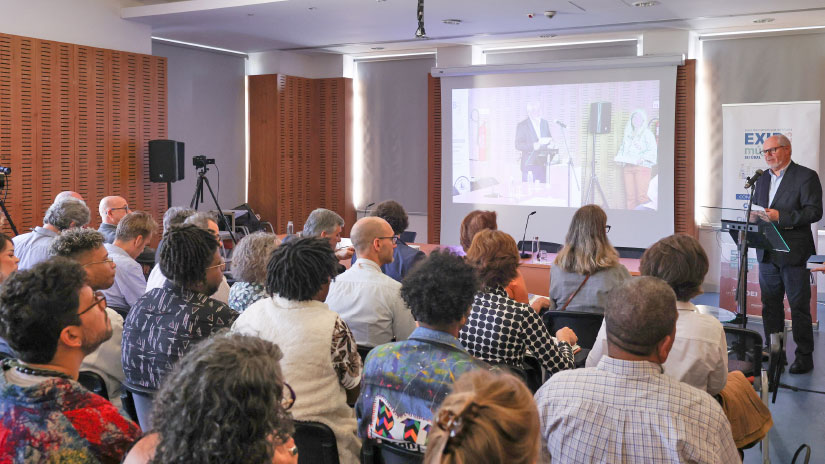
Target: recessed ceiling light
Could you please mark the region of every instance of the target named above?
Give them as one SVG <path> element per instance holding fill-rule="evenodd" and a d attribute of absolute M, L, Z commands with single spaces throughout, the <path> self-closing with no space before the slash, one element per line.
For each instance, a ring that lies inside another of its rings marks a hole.
<path fill-rule="evenodd" d="M 309 11 L 313 11 L 317 10 L 317 7 L 312 6 L 307 8 Z"/>
<path fill-rule="evenodd" d="M 635 7 L 650 7 L 655 6 L 659 4 L 659 1 L 653 0 L 649 0 L 651 1 L 638 1 L 631 4 Z"/>
<path fill-rule="evenodd" d="M 772 22 L 776 19 L 769 17 L 765 18 L 757 19 L 753 20 L 753 23 L 759 24 L 763 24 Z"/>
<path fill-rule="evenodd" d="M 538 37 L 540 38 L 545 38 L 543 39 L 549 38 L 553 38 L 557 37 L 557 34 L 543 34 Z"/>
<path fill-rule="evenodd" d="M 377 50 L 375 51 L 383 50 L 386 48 L 384 47 L 377 46 L 375 47 L 371 47 L 371 50 Z"/>
<path fill-rule="evenodd" d="M 249 13 L 246 15 L 250 17 L 254 16 L 254 13 Z"/>
<path fill-rule="evenodd" d="M 443 18 L 442 23 L 450 25 L 460 25 L 462 22 L 462 20 L 458 19 L 444 19 Z"/>

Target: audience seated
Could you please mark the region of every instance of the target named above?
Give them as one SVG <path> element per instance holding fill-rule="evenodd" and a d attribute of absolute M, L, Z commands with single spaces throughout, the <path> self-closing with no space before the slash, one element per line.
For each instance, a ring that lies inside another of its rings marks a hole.
<path fill-rule="evenodd" d="M 603 314 L 607 297 L 613 288 L 630 278 L 630 273 L 619 261 L 619 255 L 607 238 L 607 215 L 598 205 L 585 205 L 577 210 L 571 221 L 564 246 L 559 252 L 551 268 L 550 285 L 550 298 L 552 308 Z"/>
<path fill-rule="evenodd" d="M 366 439 L 380 439 L 383 444 L 423 453 L 426 447 L 428 433 L 433 425 L 433 415 L 450 391 L 455 380 L 464 373 L 476 369 L 489 369 L 486 363 L 475 359 L 466 351 L 457 337 L 468 319 L 473 299 L 480 286 L 474 269 L 460 257 L 447 253 L 435 251 L 411 271 L 403 281 L 401 295 L 419 324 L 407 340 L 378 346 L 366 357 L 362 389 L 356 405 L 359 436 Z"/>
<path fill-rule="evenodd" d="M 162 287 L 150 290 L 133 305 L 124 323 L 122 347 L 122 361 L 126 379 L 129 383 L 158 390 L 163 378 L 183 355 L 197 343 L 224 328 L 231 326 L 237 316 L 227 305 L 210 297 L 223 281 L 222 269 L 226 266 L 218 252 L 218 243 L 213 233 L 194 225 L 172 226 L 166 234 L 161 249 L 159 266 L 165 276 L 169 277 Z"/>
<path fill-rule="evenodd" d="M 109 306 L 125 318 L 129 310 L 146 291 L 146 280 L 143 273 L 143 268 L 136 260 L 146 245 L 151 242 L 154 233 L 157 228 L 157 224 L 150 214 L 139 211 L 134 211 L 124 216 L 119 222 L 113 243 L 104 244 L 116 266 L 116 270 L 114 283 L 110 288 L 103 290 Z"/>
<path fill-rule="evenodd" d="M 336 213 L 330 210 L 322 208 L 317 208 L 310 213 L 305 222 L 301 235 L 303 237 L 318 237 L 328 240 L 330 246 L 335 251 L 335 255 L 338 260 L 342 260 L 351 259 L 354 252 L 353 247 L 336 248 L 341 241 L 341 234 L 345 223 L 342 217 Z"/>
<path fill-rule="evenodd" d="M 460 228 L 460 241 L 462 249 L 462 253 L 466 254 L 470 247 L 474 237 L 479 231 L 487 229 L 497 230 L 497 213 L 493 211 L 474 210 L 467 215 L 462 221 Z M 506 285 L 505 290 L 510 298 L 520 303 L 529 304 L 529 298 L 524 279 L 520 272 L 517 271 L 516 277 Z"/>
<path fill-rule="evenodd" d="M 279 364 L 282 354 L 278 346 L 260 338 L 238 334 L 222 334 L 211 337 L 197 345 L 183 357 L 164 382 L 153 403 L 153 429 L 131 449 L 123 464 L 172 463 L 224 464 L 241 463 L 297 463 L 297 450 L 291 436 L 294 432 L 291 417 L 287 411 L 294 401 L 290 387 L 285 382 Z"/>
<path fill-rule="evenodd" d="M 312 237 L 294 239 L 280 245 L 272 254 L 268 262 L 266 291 L 272 296 L 255 302 L 239 316 L 233 327 L 234 331 L 255 335 L 277 344 L 285 354 L 281 366 L 285 379 L 295 390 L 296 402 L 291 412 L 296 420 L 322 422 L 335 432 L 340 463 L 358 462 L 361 444 L 355 434 L 356 426 L 355 416 L 347 403 L 353 401 L 358 392 L 362 367 L 355 340 L 345 322 L 324 303 L 331 280 L 337 275 L 338 262 L 327 240 Z"/>
<path fill-rule="evenodd" d="M 398 236 L 392 262 L 381 265 L 381 269 L 385 274 L 399 282 L 403 281 L 403 278 L 412 268 L 416 263 L 425 258 L 426 255 L 420 250 L 413 248 L 399 238 L 406 230 L 409 225 L 409 219 L 407 214 L 402 205 L 395 201 L 391 200 L 387 200 L 378 204 L 371 213 L 371 216 L 378 217 L 388 222 L 392 228 L 394 235 Z M 357 248 L 352 260 L 353 264 L 357 258 Z"/>
<path fill-rule="evenodd" d="M 231 273 L 237 281 L 230 289 L 228 304 L 234 310 L 241 313 L 253 303 L 268 296 L 265 290 L 267 265 L 270 255 L 280 242 L 274 234 L 263 232 L 256 232 L 242 238 L 235 247 L 232 254 L 232 262 Z"/>
<path fill-rule="evenodd" d="M 56 195 L 53 203 L 57 203 L 66 199 L 71 198 L 77 199 L 85 204 L 85 199 L 78 192 L 72 191 L 62 191 Z"/>
<path fill-rule="evenodd" d="M 14 244 L 11 238 L 1 232 L 0 233 L 0 288 L 2 288 L 2 284 L 7 280 L 10 275 L 18 269 L 18 264 L 19 260 L 14 253 Z M 0 336 L 0 353 L 12 354 L 12 351 L 7 342 Z"/>
<path fill-rule="evenodd" d="M 214 216 L 211 213 L 195 212 L 186 217 L 182 224 L 191 224 L 211 232 L 213 236 L 220 246 L 220 235 L 218 226 Z M 158 262 L 150 274 L 147 280 L 146 290 L 147 292 L 154 289 L 162 287 L 167 280 L 167 276 L 164 275 Z M 228 303 L 230 288 L 225 277 L 221 274 L 222 279 L 216 291 L 210 297 L 223 303 Z"/>
<path fill-rule="evenodd" d="M 735 463 L 740 461 L 731 433 L 730 425 L 718 402 L 707 393 L 664 374 L 662 365 L 666 362 L 675 338 L 677 313 L 675 294 L 668 284 L 657 278 L 644 276 L 628 280 L 614 289 L 607 298 L 605 316 L 608 347 L 608 356 L 602 358 L 596 367 L 560 372 L 547 381 L 535 395 L 541 422 L 543 440 L 552 462 L 566 463 L 581 462 L 672 462 Z"/>
<path fill-rule="evenodd" d="M 103 306 L 110 322 L 112 335 L 94 351 L 87 354 L 82 363 L 81 370 L 93 371 L 102 377 L 105 381 L 110 400 L 117 408 L 121 406 L 120 394 L 124 377 L 121 361 L 121 344 L 123 329 L 123 317 L 108 306 L 104 290 L 110 288 L 114 282 L 116 271 L 115 265 L 104 246 L 102 234 L 92 229 L 73 228 L 65 231 L 52 242 L 51 251 L 54 256 L 72 259 L 82 266 L 85 271 L 86 284 L 103 296 Z"/>
<path fill-rule="evenodd" d="M 19 235 L 13 238 L 16 254 L 20 261 L 18 265 L 20 270 L 29 269 L 39 262 L 47 260 L 51 257 L 49 250 L 51 243 L 62 231 L 74 227 L 84 227 L 90 222 L 90 211 L 84 202 L 68 196 L 60 201 L 52 204 L 45 213 L 43 226 L 35 227 L 32 232 Z"/>
<path fill-rule="evenodd" d="M 415 328 L 415 321 L 400 295 L 401 283 L 386 275 L 381 271 L 381 266 L 392 262 L 397 237 L 389 223 L 383 219 L 376 217 L 365 217 L 354 223 L 351 233 L 352 242 L 359 257 L 347 271 L 340 275 L 331 283 L 326 302 L 330 309 L 338 313 L 350 328 L 358 344 L 371 347 L 397 340 L 405 340 Z"/>
<path fill-rule="evenodd" d="M 676 324 L 676 337 L 667 359 L 663 365 L 665 373 L 681 381 L 714 395 L 720 392 L 726 384 L 728 372 L 728 358 L 726 338 L 721 324 L 714 316 L 700 314 L 690 300 L 701 293 L 701 286 L 709 267 L 708 258 L 697 239 L 686 235 L 672 235 L 657 242 L 648 249 L 641 258 L 641 274 L 660 278 L 669 284 L 676 294 L 676 306 L 678 313 Z M 595 367 L 607 351 L 606 329 L 603 323 L 595 344 L 587 359 L 586 367 Z"/>
<path fill-rule="evenodd" d="M 518 250 L 513 238 L 501 231 L 486 229 L 476 233 L 466 257 L 467 262 L 478 270 L 482 287 L 476 294 L 467 323 L 461 330 L 459 338 L 470 354 L 483 361 L 495 363 L 499 362 L 522 368 L 524 355 L 529 350 L 551 374 L 560 370 L 575 368 L 572 347 L 577 341 L 576 334 L 566 326 L 556 332 L 556 337 L 551 336 L 536 311 L 528 305 L 517 302 L 509 297 L 503 287 L 515 277 L 519 262 Z"/>
<path fill-rule="evenodd" d="M 173 206 L 167 209 L 163 216 L 162 222 L 163 232 L 159 241 L 155 254 L 155 268 L 160 260 L 160 248 L 163 242 L 163 235 L 173 226 L 182 225 L 187 218 L 197 211 L 189 207 Z"/>
<path fill-rule="evenodd" d="M 131 211 L 126 200 L 122 197 L 118 196 L 107 196 L 100 201 L 99 208 L 99 212 L 101 219 L 101 223 L 98 230 L 104 237 L 104 243 L 110 244 L 115 241 L 116 231 L 117 226 L 122 218 Z"/>
<path fill-rule="evenodd" d="M 426 455 L 424 459 L 424 464 L 462 464 L 466 463 L 481 464 L 534 464 L 537 460 L 540 444 L 540 427 L 537 409 L 531 393 L 520 380 L 509 374 L 494 374 L 486 371 L 478 370 L 463 374 L 454 384 L 452 393 L 447 396 L 436 414 L 433 426 L 430 430 Z"/>
<path fill-rule="evenodd" d="M 82 360 L 113 334 L 105 309 L 105 299 L 83 282 L 86 277 L 82 265 L 59 257 L 38 264 L 29 270 L 16 272 L 4 282 L 0 296 L 0 334 L 20 357 L 3 361 L 0 378 L 0 454 L 5 462 L 41 462 L 118 463 L 131 445 L 141 435 L 138 426 L 123 417 L 109 401 L 87 390 L 77 382 Z"/>

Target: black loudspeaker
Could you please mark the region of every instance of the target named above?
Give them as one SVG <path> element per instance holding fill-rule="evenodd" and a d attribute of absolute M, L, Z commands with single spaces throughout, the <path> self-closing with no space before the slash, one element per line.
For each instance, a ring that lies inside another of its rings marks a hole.
<path fill-rule="evenodd" d="M 172 140 L 151 140 L 149 143 L 149 161 L 150 181 L 155 182 L 173 182 L 184 179 L 185 166 L 184 161 L 184 143 Z"/>
<path fill-rule="evenodd" d="M 600 134 L 610 133 L 611 129 L 611 120 L 612 102 L 592 102 L 590 108 L 589 133 Z"/>

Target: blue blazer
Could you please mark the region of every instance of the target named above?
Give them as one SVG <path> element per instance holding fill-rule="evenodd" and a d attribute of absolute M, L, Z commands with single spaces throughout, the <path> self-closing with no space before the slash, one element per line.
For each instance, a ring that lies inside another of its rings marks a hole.
<path fill-rule="evenodd" d="M 381 266 L 383 272 L 388 276 L 400 282 L 402 281 L 404 277 L 414 266 L 417 262 L 425 258 L 425 254 L 422 251 L 414 249 L 399 239 L 393 255 L 393 262 L 385 265 Z M 352 262 L 353 264 L 357 258 L 357 254 L 353 253 Z"/>

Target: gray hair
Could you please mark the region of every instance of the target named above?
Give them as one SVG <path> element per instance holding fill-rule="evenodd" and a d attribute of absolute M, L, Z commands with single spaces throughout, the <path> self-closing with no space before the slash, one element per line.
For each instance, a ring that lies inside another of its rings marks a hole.
<path fill-rule="evenodd" d="M 310 213 L 303 227 L 302 237 L 312 237 L 319 236 L 323 231 L 330 235 L 338 226 L 343 227 L 345 223 L 342 217 L 333 211 L 323 208 L 317 208 Z"/>
<path fill-rule="evenodd" d="M 124 241 L 133 240 L 140 236 L 147 238 L 157 230 L 157 223 L 151 215 L 142 211 L 133 211 L 124 216 L 118 224 L 116 231 L 116 239 Z"/>
<path fill-rule="evenodd" d="M 779 144 L 779 146 L 786 146 L 790 147 L 791 143 L 787 136 L 783 134 L 776 134 L 771 137 L 776 137 L 777 140 Z"/>
<path fill-rule="evenodd" d="M 240 281 L 265 285 L 267 274 L 267 266 L 269 258 L 273 250 L 275 250 L 279 243 L 277 236 L 273 234 L 264 232 L 256 232 L 242 238 L 233 250 L 231 271 L 233 276 Z"/>
<path fill-rule="evenodd" d="M 168 231 L 170 227 L 183 224 L 186 219 L 187 218 L 196 212 L 194 209 L 186 207 L 176 206 L 172 206 L 164 213 L 163 220 L 163 225 L 164 231 Z"/>
<path fill-rule="evenodd" d="M 632 354 L 643 356 L 651 354 L 662 339 L 673 332 L 678 314 L 676 307 L 676 297 L 674 292 L 666 282 L 655 277 L 643 276 L 627 280 L 609 293 L 605 311 L 605 323 L 608 343 Z"/>
<path fill-rule="evenodd" d="M 99 247 L 103 246 L 104 238 L 102 234 L 94 229 L 78 228 L 72 228 L 63 232 L 53 240 L 50 246 L 50 254 L 53 256 L 58 256 L 75 259 L 81 254 L 98 249 Z"/>
<path fill-rule="evenodd" d="M 87 225 L 90 221 L 91 214 L 89 209 L 84 202 L 70 196 L 69 198 L 53 203 L 46 212 L 44 218 L 44 223 L 54 226 L 60 231 L 66 230 L 71 227 L 82 227 Z"/>
<path fill-rule="evenodd" d="M 184 224 L 192 224 L 203 229 L 207 229 L 210 221 L 217 223 L 216 216 L 210 212 L 196 212 L 185 219 Z"/>

